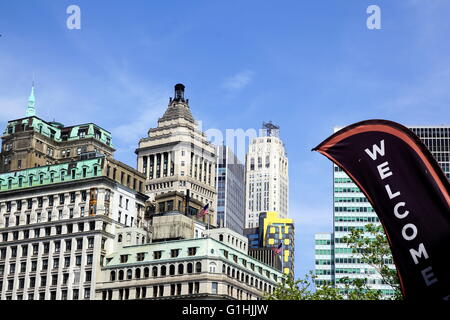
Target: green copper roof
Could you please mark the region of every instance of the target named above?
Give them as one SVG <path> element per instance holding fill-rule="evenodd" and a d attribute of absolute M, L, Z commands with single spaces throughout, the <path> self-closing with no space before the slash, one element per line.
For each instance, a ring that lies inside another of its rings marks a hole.
<path fill-rule="evenodd" d="M 41 186 L 45 186 L 64 182 L 80 180 L 101 176 L 102 176 L 102 162 L 105 157 L 98 157 L 96 158 L 64 163 L 53 165 L 38 167 L 17 171 L 0 174 L 0 193 L 13 190 L 18 190 Z"/>
<path fill-rule="evenodd" d="M 33 84 L 31 91 L 31 93 L 28 100 L 28 106 L 26 112 L 26 117 L 35 116 L 35 99 L 34 90 L 34 86 Z"/>
<path fill-rule="evenodd" d="M 35 116 L 9 121 L 3 135 L 14 134 L 18 124 L 26 127 L 26 130 L 32 130 L 50 138 L 57 142 L 70 141 L 86 138 L 93 138 L 112 148 L 113 148 L 111 133 L 93 123 L 82 124 L 69 127 L 63 127 L 61 123 L 53 122 L 49 123 Z"/>

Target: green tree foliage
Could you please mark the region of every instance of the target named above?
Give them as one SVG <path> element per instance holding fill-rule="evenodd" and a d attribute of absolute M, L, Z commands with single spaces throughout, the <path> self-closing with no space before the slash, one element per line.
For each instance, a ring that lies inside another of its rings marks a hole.
<path fill-rule="evenodd" d="M 395 290 L 394 299 L 401 299 L 403 298 L 401 293 L 399 281 L 396 270 L 389 267 L 387 263 L 392 263 L 392 256 L 390 248 L 382 226 L 380 225 L 369 224 L 364 227 L 365 231 L 361 230 L 352 229 L 349 235 L 343 238 L 343 241 L 359 255 L 361 262 L 369 264 L 377 270 L 381 276 L 384 282 L 391 286 Z M 364 235 L 365 232 L 368 235 Z"/>
<path fill-rule="evenodd" d="M 294 280 L 291 275 L 282 281 L 275 289 L 272 294 L 267 295 L 265 298 L 269 300 L 377 300 L 381 299 L 381 291 L 369 288 L 367 284 L 367 279 L 363 278 L 357 279 L 350 279 L 347 277 L 340 279 L 341 288 L 336 288 L 328 284 L 318 286 L 315 291 L 313 285 L 316 275 L 311 271 L 302 279 Z M 348 236 L 342 239 L 357 254 L 361 261 L 374 267 L 380 274 L 383 280 L 392 287 L 395 291 L 394 299 L 402 299 L 399 283 L 395 269 L 389 268 L 388 264 L 392 259 L 391 252 L 382 227 L 369 224 L 365 226 L 365 231 L 353 229 Z"/>

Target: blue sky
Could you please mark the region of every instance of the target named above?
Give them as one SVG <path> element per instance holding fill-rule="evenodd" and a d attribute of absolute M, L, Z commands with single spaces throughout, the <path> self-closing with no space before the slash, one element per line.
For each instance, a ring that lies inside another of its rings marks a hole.
<path fill-rule="evenodd" d="M 134 152 L 139 138 L 144 137 L 164 111 L 176 83 L 184 83 L 194 117 L 202 121 L 203 129 L 258 129 L 264 121 L 270 120 L 281 126 L 281 136 L 288 152 L 290 171 L 290 216 L 296 220 L 296 276 L 302 276 L 314 267 L 314 233 L 332 231 L 332 167 L 328 160 L 310 150 L 332 133 L 333 127 L 371 118 L 383 118 L 409 125 L 432 124 L 450 124 L 450 57 L 449 26 L 450 1 L 446 0 L 386 0 L 244 1 L 184 1 L 28 0 L 4 1 L 0 3 L 0 126 L 4 127 L 6 121 L 24 116 L 33 74 L 36 80 L 37 115 L 48 120 L 56 120 L 66 125 L 93 122 L 112 132 L 116 150 L 116 158 L 133 166 L 137 163 Z M 81 30 L 69 30 L 66 26 L 66 8 L 73 3 L 81 8 Z M 366 8 L 373 3 L 381 8 L 381 30 L 369 30 L 366 26 Z"/>

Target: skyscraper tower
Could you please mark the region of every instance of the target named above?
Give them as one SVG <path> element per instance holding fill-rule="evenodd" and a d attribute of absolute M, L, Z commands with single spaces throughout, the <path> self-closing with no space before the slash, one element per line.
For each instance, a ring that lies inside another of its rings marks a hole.
<path fill-rule="evenodd" d="M 262 212 L 273 211 L 278 212 L 280 218 L 288 218 L 288 161 L 283 142 L 279 137 L 279 127 L 270 123 L 264 123 L 262 128 L 263 136 L 255 138 L 251 141 L 248 152 L 246 156 L 246 217 L 245 228 L 252 228 L 258 227 L 259 215 Z"/>
<path fill-rule="evenodd" d="M 384 282 L 381 276 L 372 266 L 362 263 L 357 254 L 352 253 L 352 249 L 347 246 L 341 239 L 349 234 L 352 228 L 363 229 L 366 224 L 372 223 L 376 225 L 380 224 L 378 217 L 367 199 L 361 191 L 341 169 L 333 164 L 333 225 L 334 231 L 330 233 L 319 233 L 315 235 L 315 269 L 317 276 L 316 285 L 321 285 L 327 283 L 337 287 L 344 287 L 338 283 L 342 277 L 357 278 L 367 278 L 369 287 L 380 290 L 385 298 L 391 297 L 394 292 L 392 288 Z M 408 126 L 415 133 L 429 149 L 445 173 L 446 177 L 450 180 L 450 125 L 440 126 Z M 342 128 L 334 128 L 336 132 Z M 390 267 L 395 268 L 391 261 Z"/>
<path fill-rule="evenodd" d="M 216 223 L 215 215 L 216 201 L 215 175 L 216 157 L 215 146 L 208 141 L 205 133 L 199 130 L 190 110 L 189 100 L 184 97 L 185 86 L 178 83 L 175 87 L 174 98 L 170 98 L 168 107 L 163 116 L 159 118 L 157 127 L 149 129 L 147 137 L 140 139 L 138 148 L 136 149 L 138 170 L 146 175 L 147 179 L 144 192 L 153 200 L 156 196 L 172 191 L 179 192 L 186 195 L 189 190 L 190 198 L 198 200 L 205 205 L 209 203 L 209 215 L 202 218 L 207 222 Z"/>

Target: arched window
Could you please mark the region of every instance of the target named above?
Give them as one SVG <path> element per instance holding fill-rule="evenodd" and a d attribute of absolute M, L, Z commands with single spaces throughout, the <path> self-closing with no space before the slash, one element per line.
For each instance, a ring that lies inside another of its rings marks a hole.
<path fill-rule="evenodd" d="M 187 273 L 189 273 L 189 274 L 193 272 L 193 267 L 192 263 L 188 263 L 187 266 Z"/>
<path fill-rule="evenodd" d="M 111 271 L 110 276 L 110 281 L 115 281 L 116 279 L 116 272 L 115 271 Z"/>
<path fill-rule="evenodd" d="M 118 280 L 123 280 L 124 278 L 124 271 L 122 270 L 120 270 L 118 276 Z"/>
<path fill-rule="evenodd" d="M 232 276 L 234 279 L 235 275 L 235 269 L 232 269 Z"/>
<path fill-rule="evenodd" d="M 184 272 L 184 266 L 183 264 L 179 264 L 178 267 L 178 274 L 182 275 Z"/>
<path fill-rule="evenodd" d="M 211 273 L 215 273 L 216 271 L 216 263 L 212 262 L 209 264 L 209 272 Z"/>
<path fill-rule="evenodd" d="M 268 168 L 270 167 L 270 157 L 268 156 L 266 156 L 265 163 L 265 167 Z"/>
<path fill-rule="evenodd" d="M 146 267 L 144 269 L 144 277 L 147 278 L 149 277 L 149 269 L 150 268 Z"/>
<path fill-rule="evenodd" d="M 243 272 L 241 275 L 241 277 L 240 281 L 243 282 L 244 280 L 244 276 L 245 276 Z M 238 278 L 238 280 L 239 280 L 239 279 Z"/>
<path fill-rule="evenodd" d="M 255 168 L 255 162 L 254 158 L 251 158 L 250 163 L 250 170 L 254 170 Z"/>
<path fill-rule="evenodd" d="M 219 236 L 219 241 L 223 242 L 223 236 L 221 233 Z"/>
<path fill-rule="evenodd" d="M 158 275 L 158 269 L 155 265 L 152 269 L 152 275 L 153 277 L 157 277 Z"/>
<path fill-rule="evenodd" d="M 118 237 L 118 242 L 121 243 L 122 241 L 122 234 L 119 234 Z"/>
<path fill-rule="evenodd" d="M 135 275 L 136 279 L 140 279 L 141 275 L 141 269 L 139 268 L 138 267 L 135 271 Z"/>
<path fill-rule="evenodd" d="M 226 271 L 226 267 L 224 263 L 222 266 L 222 273 L 225 273 Z"/>
<path fill-rule="evenodd" d="M 162 266 L 161 269 L 161 276 L 165 276 L 166 274 L 166 266 Z"/>
<path fill-rule="evenodd" d="M 250 279 L 250 285 L 253 286 L 253 285 L 254 280 L 252 276 Z"/>
<path fill-rule="evenodd" d="M 263 291 L 267 292 L 267 285 L 268 284 L 264 283 L 264 287 Z"/>
<path fill-rule="evenodd" d="M 240 273 L 238 270 L 236 273 L 236 277 L 239 281 Z"/>
<path fill-rule="evenodd" d="M 227 275 L 230 276 L 230 268 L 228 265 L 227 270 Z"/>
<path fill-rule="evenodd" d="M 196 265 L 196 272 L 199 273 L 201 272 L 201 267 L 202 267 L 200 262 L 197 262 Z"/>
<path fill-rule="evenodd" d="M 245 278 L 245 283 L 248 284 L 249 282 L 249 277 L 247 274 Z"/>
<path fill-rule="evenodd" d="M 132 279 L 132 269 L 128 269 L 127 272 L 127 278 L 128 280 Z"/>
<path fill-rule="evenodd" d="M 258 168 L 262 168 L 262 158 L 260 157 L 258 157 Z"/>
<path fill-rule="evenodd" d="M 174 265 L 170 265 L 169 270 L 169 275 L 175 275 L 175 266 Z"/>

